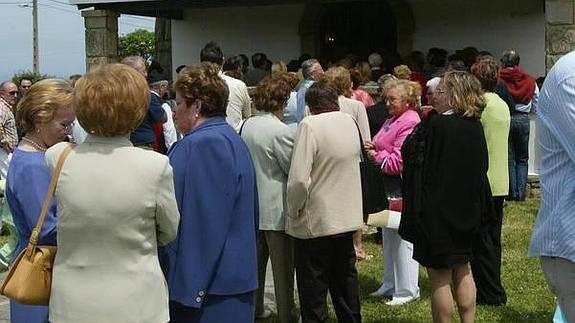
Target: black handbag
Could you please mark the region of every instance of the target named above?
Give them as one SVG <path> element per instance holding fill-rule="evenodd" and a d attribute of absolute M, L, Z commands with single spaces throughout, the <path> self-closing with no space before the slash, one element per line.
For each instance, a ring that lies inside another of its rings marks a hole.
<path fill-rule="evenodd" d="M 383 173 L 381 167 L 381 165 L 374 162 L 369 159 L 365 150 L 363 147 L 363 138 L 356 122 L 356 126 L 358 130 L 360 140 L 361 160 L 359 165 L 361 177 L 362 195 L 364 222 L 366 222 L 367 218 L 370 213 L 376 213 L 381 211 L 387 209 L 389 205 L 386 191 Z"/>

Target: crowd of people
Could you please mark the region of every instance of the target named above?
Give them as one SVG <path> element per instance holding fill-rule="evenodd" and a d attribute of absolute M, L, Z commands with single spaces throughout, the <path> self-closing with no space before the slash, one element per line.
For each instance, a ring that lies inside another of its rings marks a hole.
<path fill-rule="evenodd" d="M 265 270 L 271 261 L 278 320 L 282 322 L 328 322 L 328 291 L 339 322 L 362 322 L 356 261 L 372 259 L 361 243 L 364 224 L 360 162 L 363 154 L 380 167 L 388 198 L 401 201 L 394 209 L 402 213 L 399 227 L 382 227 L 383 281 L 370 296 L 387 299 L 386 306 L 400 306 L 420 298 L 419 266 L 426 267 L 431 287 L 431 311 L 434 322 L 451 322 L 455 302 L 462 322 L 473 322 L 477 304 L 503 306 L 508 299 L 501 280 L 501 236 L 504 200 L 525 201 L 530 111 L 537 111 L 543 126 L 542 205 L 529 254 L 541 257 L 543 271 L 568 320 L 575 320 L 573 215 L 574 149 L 568 135 L 575 128 L 573 52 L 560 61 L 549 76 L 553 85 L 542 88 L 520 66 L 519 54 L 510 48 L 498 60 L 489 53 L 466 48 L 449 57 L 444 49 L 432 48 L 427 55 L 414 51 L 395 66 L 386 66 L 383 56 L 375 52 L 362 62 L 351 56 L 330 64 L 305 55 L 295 63 L 271 62 L 263 52 L 252 55 L 252 69 L 245 54 L 225 58 L 219 45 L 211 41 L 201 51 L 199 64 L 182 65 L 172 86 L 160 68 L 148 68 L 140 56 L 125 57 L 120 64 L 106 64 L 67 81 L 54 79 L 0 83 L 0 144 L 6 197 L 18 234 L 14 255 L 25 249 L 36 222 L 57 160 L 71 145 L 38 243 L 58 246 L 49 306 L 32 306 L 10 301 L 12 322 L 229 322 L 251 322 L 271 316 L 264 306 Z M 295 302 L 294 275 L 299 303 Z"/>

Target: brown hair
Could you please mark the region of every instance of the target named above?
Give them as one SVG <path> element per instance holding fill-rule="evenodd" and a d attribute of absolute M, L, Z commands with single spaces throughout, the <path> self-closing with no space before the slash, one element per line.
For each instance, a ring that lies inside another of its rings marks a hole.
<path fill-rule="evenodd" d="M 445 73 L 442 79 L 445 85 L 449 104 L 455 113 L 468 117 L 480 118 L 486 104 L 480 82 L 477 78 L 468 72 L 464 71 L 450 71 Z"/>
<path fill-rule="evenodd" d="M 88 133 L 104 137 L 111 137 L 129 134 L 140 125 L 148 110 L 150 95 L 148 85 L 145 78 L 136 70 L 126 65 L 120 64 L 105 64 L 91 71 L 76 82 L 74 93 L 74 104 L 78 121 Z"/>
<path fill-rule="evenodd" d="M 53 120 L 56 112 L 59 108 L 70 106 L 72 103 L 72 95 L 73 89 L 67 81 L 59 79 L 44 79 L 32 85 L 27 95 L 22 98 L 19 102 L 16 109 L 16 121 L 18 128 L 25 132 L 32 132 L 35 128 L 35 123 L 45 123 Z"/>
<path fill-rule="evenodd" d="M 264 111 L 273 112 L 283 109 L 291 92 L 291 87 L 286 77 L 286 73 L 277 73 L 266 77 L 257 85 L 253 98 L 256 109 Z"/>
<path fill-rule="evenodd" d="M 322 79 L 313 84 L 306 92 L 305 99 L 306 103 L 309 107 L 311 112 L 314 113 L 314 111 L 328 108 L 331 109 L 335 109 L 339 110 L 338 95 L 337 89 L 329 81 Z"/>
<path fill-rule="evenodd" d="M 499 63 L 491 56 L 484 56 L 471 66 L 471 71 L 473 75 L 475 75 L 480 82 L 482 87 L 485 91 L 492 92 L 495 88 L 498 82 L 499 73 L 500 69 Z"/>
<path fill-rule="evenodd" d="M 229 91 L 228 87 L 224 80 L 218 75 L 219 69 L 219 65 L 208 62 L 203 62 L 198 65 L 191 67 L 187 67 L 180 71 L 178 80 L 174 83 L 174 88 L 185 100 L 186 106 L 190 107 L 196 100 L 200 100 L 202 104 L 199 114 L 204 117 L 221 116 L 225 116 L 228 99 Z"/>
<path fill-rule="evenodd" d="M 339 66 L 331 67 L 325 72 L 325 77 L 327 81 L 331 83 L 331 84 L 337 91 L 338 95 L 343 95 L 347 97 L 351 96 L 351 88 L 352 84 L 349 70 L 343 67 Z"/>

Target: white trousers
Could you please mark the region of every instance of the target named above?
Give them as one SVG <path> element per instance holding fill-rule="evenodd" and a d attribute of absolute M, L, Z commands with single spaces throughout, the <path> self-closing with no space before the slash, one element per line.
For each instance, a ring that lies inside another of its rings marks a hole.
<path fill-rule="evenodd" d="M 419 263 L 412 258 L 413 254 L 413 247 L 412 243 L 403 240 L 399 235 L 397 230 L 393 229 L 383 228 L 383 239 L 384 283 L 385 289 L 389 289 L 393 290 L 393 299 L 401 298 L 414 299 L 419 298 L 420 292 L 418 285 Z"/>
<path fill-rule="evenodd" d="M 568 322 L 575 322 L 575 263 L 565 258 L 553 257 L 549 257 L 541 256 L 541 267 L 547 282 L 550 288 L 557 297 L 562 310 Z"/>

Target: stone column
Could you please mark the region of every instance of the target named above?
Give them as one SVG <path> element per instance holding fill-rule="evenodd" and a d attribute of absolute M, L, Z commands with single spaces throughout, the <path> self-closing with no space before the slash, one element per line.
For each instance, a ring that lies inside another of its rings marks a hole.
<path fill-rule="evenodd" d="M 92 68 L 99 65 L 116 62 L 118 61 L 118 13 L 107 10 L 91 10 L 89 11 L 82 11 L 82 17 L 84 17 L 85 27 L 86 71 L 88 71 Z"/>
<path fill-rule="evenodd" d="M 546 69 L 548 72 L 558 59 L 565 54 L 575 49 L 575 22 L 574 20 L 575 0 L 545 0 L 546 35 Z"/>
<path fill-rule="evenodd" d="M 155 58 L 170 78 L 172 77 L 172 49 L 171 26 L 171 19 L 158 17 L 155 23 Z"/>

